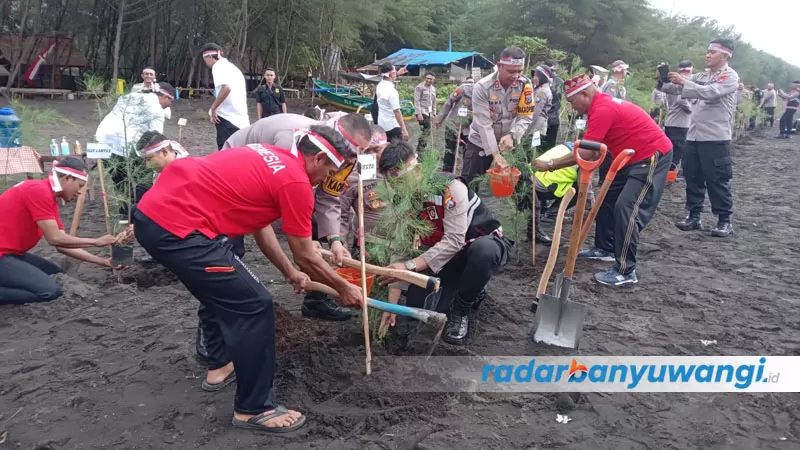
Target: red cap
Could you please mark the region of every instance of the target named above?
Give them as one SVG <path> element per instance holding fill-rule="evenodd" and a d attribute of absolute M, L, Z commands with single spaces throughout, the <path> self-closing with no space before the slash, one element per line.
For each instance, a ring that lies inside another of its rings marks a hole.
<path fill-rule="evenodd" d="M 581 74 L 566 81 L 565 84 L 565 96 L 569 98 L 578 93 L 584 90 L 593 84 L 591 78 L 585 74 Z"/>

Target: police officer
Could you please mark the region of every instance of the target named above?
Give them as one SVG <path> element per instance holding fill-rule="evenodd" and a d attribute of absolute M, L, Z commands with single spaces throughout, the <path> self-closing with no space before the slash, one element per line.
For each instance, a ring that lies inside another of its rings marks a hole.
<path fill-rule="evenodd" d="M 288 112 L 283 88 L 275 82 L 276 74 L 274 69 L 268 68 L 264 74 L 265 84 L 258 87 L 256 91 L 257 111 L 257 120 L 276 114 Z"/>
<path fill-rule="evenodd" d="M 794 115 L 797 110 L 800 109 L 800 81 L 793 81 L 793 83 L 791 95 L 786 94 L 783 90 L 778 90 L 778 95 L 782 98 L 787 100 L 786 108 L 780 119 L 779 124 L 780 134 L 777 138 L 789 139 L 792 132 Z"/>
<path fill-rule="evenodd" d="M 736 113 L 739 76 L 728 64 L 734 49 L 734 41 L 727 39 L 716 39 L 711 42 L 706 54 L 706 71 L 687 77 L 675 72 L 669 74 L 670 83 L 663 84 L 659 79 L 659 89 L 669 94 L 677 94 L 694 104 L 687 138 L 688 142 L 683 157 L 683 170 L 686 183 L 686 208 L 690 214 L 675 226 L 684 231 L 697 230 L 701 228 L 700 218 L 707 188 L 713 212 L 719 218 L 711 236 L 728 237 L 733 231 L 731 217 L 733 210 L 733 199 L 731 193 L 732 163 L 730 153 L 730 145 L 732 137 L 732 126 Z"/>
<path fill-rule="evenodd" d="M 617 60 L 612 63 L 611 72 L 611 76 L 602 87 L 602 92 L 611 95 L 612 97 L 624 100 L 626 99 L 626 90 L 624 86 L 625 78 L 629 67 L 623 60 Z"/>
<path fill-rule="evenodd" d="M 774 117 L 775 109 L 777 105 L 777 93 L 775 90 L 773 83 L 769 83 L 766 90 L 763 92 L 759 107 L 764 110 L 767 115 L 764 122 L 765 124 L 768 119 L 770 123 L 770 127 L 774 127 Z"/>
<path fill-rule="evenodd" d="M 431 118 L 436 116 L 436 98 L 435 75 L 430 72 L 426 73 L 424 81 L 418 84 L 415 89 L 414 96 L 414 104 L 416 112 L 416 117 L 421 129 L 421 134 L 418 142 L 417 151 L 421 153 L 425 150 L 430 136 Z"/>
<path fill-rule="evenodd" d="M 446 151 L 443 160 L 443 172 L 454 172 L 455 155 L 457 151 L 461 151 L 462 145 L 468 138 L 472 117 L 472 97 L 474 82 L 473 77 L 467 77 L 464 82 L 452 93 L 445 102 L 440 113 L 436 118 L 434 124 L 436 128 L 440 127 L 443 122 L 446 126 L 445 137 Z M 461 129 L 461 136 L 457 135 Z"/>
<path fill-rule="evenodd" d="M 468 183 L 491 167 L 493 161 L 499 168 L 507 168 L 508 164 L 499 152 L 513 149 L 518 143 L 533 121 L 534 104 L 532 83 L 522 75 L 524 65 L 525 53 L 518 47 L 512 46 L 503 50 L 497 63 L 496 71 L 477 82 L 473 89 L 473 121 L 470 127 L 469 140 L 465 152 L 461 175 Z"/>
<path fill-rule="evenodd" d="M 430 223 L 433 231 L 430 235 L 421 237 L 421 243 L 428 249 L 421 255 L 408 261 L 391 264 L 391 268 L 436 274 L 441 280 L 440 296 L 435 310 L 449 315 L 443 336 L 444 341 L 456 345 L 465 345 L 469 332 L 470 313 L 485 297 L 484 289 L 495 272 L 507 263 L 510 245 L 504 237 L 501 223 L 494 218 L 490 210 L 462 178 L 452 179 L 441 195 L 432 196 L 424 202 L 420 218 Z M 400 142 L 392 144 L 384 150 L 378 168 L 390 182 L 400 177 L 413 177 L 417 160 L 413 149 L 405 143 Z M 409 286 L 407 293 L 407 306 L 424 307 L 424 300 L 429 292 L 416 286 Z"/>
<path fill-rule="evenodd" d="M 671 170 L 679 169 L 684 151 L 691 118 L 692 106 L 689 100 L 684 99 L 678 94 L 668 94 L 658 91 L 665 96 L 665 105 L 668 111 L 664 124 L 664 132 L 671 141 L 673 145 L 673 157 Z M 678 72 L 685 77 L 691 77 L 693 70 L 693 63 L 687 59 L 679 63 L 679 68 Z"/>
<path fill-rule="evenodd" d="M 548 112 L 548 127 L 545 139 L 542 144 L 542 150 L 546 151 L 551 149 L 556 146 L 560 122 L 560 117 L 564 80 L 557 75 L 557 63 L 551 59 L 545 62 L 545 66 L 550 70 L 552 101 L 551 106 Z"/>

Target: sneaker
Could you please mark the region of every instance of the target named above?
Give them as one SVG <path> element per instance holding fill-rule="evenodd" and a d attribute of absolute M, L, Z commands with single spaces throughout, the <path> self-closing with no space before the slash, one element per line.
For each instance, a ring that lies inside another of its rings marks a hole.
<path fill-rule="evenodd" d="M 581 251 L 578 255 L 578 257 L 586 259 L 593 260 L 609 262 L 615 262 L 615 258 L 614 253 L 603 250 L 595 248 L 590 249 Z"/>
<path fill-rule="evenodd" d="M 621 286 L 627 284 L 635 284 L 639 282 L 634 269 L 630 274 L 625 275 L 618 272 L 617 269 L 611 269 L 607 271 L 595 274 L 595 279 L 601 284 L 609 286 Z"/>

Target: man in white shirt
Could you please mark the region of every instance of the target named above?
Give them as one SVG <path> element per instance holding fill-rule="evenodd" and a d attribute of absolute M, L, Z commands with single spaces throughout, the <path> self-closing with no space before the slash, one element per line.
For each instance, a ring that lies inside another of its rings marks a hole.
<path fill-rule="evenodd" d="M 245 79 L 242 73 L 236 66 L 223 56 L 222 48 L 218 44 L 209 43 L 203 47 L 202 56 L 205 63 L 211 69 L 215 87 L 215 100 L 210 110 L 211 121 L 215 124 L 217 133 L 217 145 L 220 150 L 225 141 L 235 132 L 250 125 L 247 106 L 247 91 Z"/>
<path fill-rule="evenodd" d="M 383 63 L 380 68 L 383 78 L 376 88 L 376 101 L 378 108 L 378 115 L 377 123 L 382 129 L 386 130 L 387 137 L 389 141 L 408 140 L 409 136 L 400 108 L 399 94 L 394 84 L 399 72 L 390 63 Z"/>

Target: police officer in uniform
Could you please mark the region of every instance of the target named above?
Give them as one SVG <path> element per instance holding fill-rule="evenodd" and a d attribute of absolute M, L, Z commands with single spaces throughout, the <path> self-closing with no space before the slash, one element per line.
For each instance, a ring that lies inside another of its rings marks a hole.
<path fill-rule="evenodd" d="M 470 127 L 469 140 L 465 152 L 461 175 L 468 183 L 491 167 L 493 161 L 499 168 L 507 168 L 508 164 L 499 152 L 513 149 L 519 142 L 532 123 L 534 106 L 532 83 L 522 75 L 525 53 L 518 47 L 512 46 L 503 50 L 497 63 L 496 71 L 477 82 L 473 89 L 473 121 Z"/>
<path fill-rule="evenodd" d="M 416 117 L 421 129 L 421 134 L 418 142 L 417 151 L 420 153 L 424 151 L 430 138 L 431 118 L 436 116 L 436 98 L 435 75 L 431 72 L 426 73 L 424 81 L 418 84 L 415 89 L 414 96 L 414 104 L 416 112 Z"/>
<path fill-rule="evenodd" d="M 258 87 L 256 91 L 257 111 L 257 120 L 273 115 L 287 112 L 287 107 L 283 88 L 275 81 L 276 75 L 274 69 L 268 68 L 264 74 L 265 84 Z"/>
<path fill-rule="evenodd" d="M 677 94 L 693 103 L 693 110 L 687 138 L 687 145 L 683 157 L 683 171 L 686 182 L 686 208 L 690 214 L 675 226 L 684 231 L 698 230 L 702 227 L 700 218 L 707 188 L 713 212 L 719 218 L 711 236 L 727 238 L 733 231 L 731 217 L 733 210 L 733 200 L 731 192 L 732 164 L 730 150 L 732 127 L 736 112 L 739 75 L 727 64 L 734 51 L 734 42 L 728 39 L 716 39 L 711 42 L 706 54 L 706 66 L 708 70 L 686 77 L 676 72 L 669 73 L 670 83 L 663 84 L 659 79 L 659 89 L 668 94 Z"/>
<path fill-rule="evenodd" d="M 668 111 L 664 124 L 664 132 L 671 141 L 673 145 L 673 157 L 671 170 L 675 170 L 680 167 L 685 147 L 691 119 L 692 105 L 689 100 L 683 98 L 677 94 L 668 94 L 658 91 L 664 95 L 665 101 L 665 105 Z M 693 63 L 688 60 L 679 62 L 679 72 L 682 76 L 687 77 L 691 76 L 693 71 Z"/>
<path fill-rule="evenodd" d="M 441 281 L 440 297 L 436 307 L 436 311 L 448 314 L 448 319 L 443 336 L 443 341 L 456 345 L 465 345 L 469 333 L 471 312 L 482 302 L 486 295 L 484 289 L 495 272 L 507 263 L 511 244 L 503 236 L 502 226 L 477 194 L 471 190 L 463 178 L 452 179 L 441 195 L 433 195 L 424 202 L 421 218 L 432 225 L 432 233 L 421 238 L 421 244 L 428 249 L 421 255 L 408 261 L 394 263 L 389 267 L 438 275 Z M 379 170 L 390 182 L 397 177 L 413 177 L 417 160 L 413 149 L 405 143 L 400 142 L 392 144 L 384 150 L 379 165 Z M 406 297 L 408 306 L 422 308 L 429 291 L 415 286 L 409 286 Z"/>
<path fill-rule="evenodd" d="M 617 60 L 612 63 L 611 72 L 611 76 L 602 87 L 601 92 L 611 95 L 612 97 L 624 100 L 626 99 L 626 90 L 624 86 L 625 78 L 629 67 L 623 60 Z"/>
<path fill-rule="evenodd" d="M 781 117 L 779 123 L 780 134 L 777 138 L 789 139 L 792 132 L 794 115 L 799 108 L 800 110 L 800 81 L 793 81 L 793 83 L 791 95 L 787 95 L 783 90 L 778 90 L 778 95 L 782 98 L 787 100 L 787 104 L 784 113 Z"/>
<path fill-rule="evenodd" d="M 456 169 L 454 167 L 456 151 L 461 151 L 462 145 L 468 138 L 472 117 L 472 94 L 474 85 L 474 81 L 472 77 L 467 77 L 465 81 L 455 90 L 445 102 L 440 113 L 436 118 L 434 124 L 436 128 L 440 127 L 443 122 L 446 126 L 445 137 L 446 151 L 443 160 L 443 172 L 452 172 Z M 461 135 L 457 136 L 459 128 L 461 129 Z"/>

